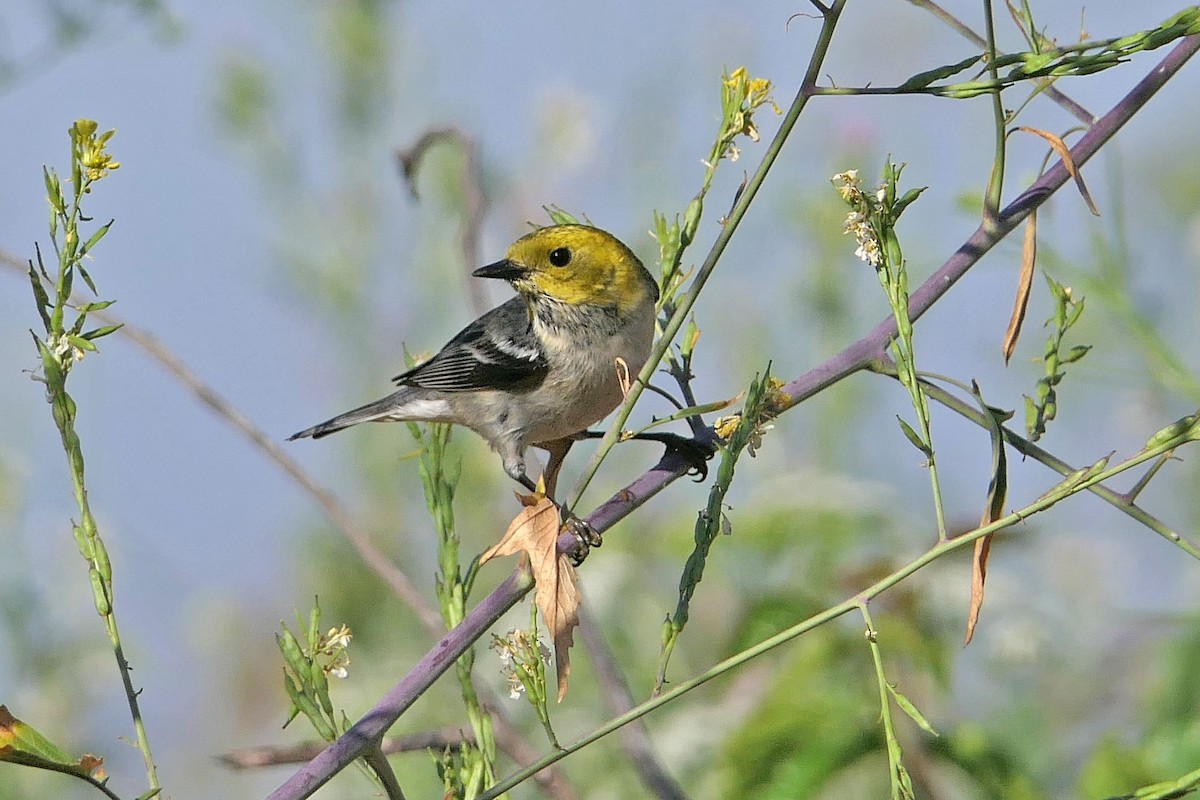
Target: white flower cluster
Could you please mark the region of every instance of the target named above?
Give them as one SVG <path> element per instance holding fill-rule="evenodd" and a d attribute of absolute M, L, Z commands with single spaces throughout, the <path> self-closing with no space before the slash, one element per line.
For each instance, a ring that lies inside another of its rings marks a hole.
<path fill-rule="evenodd" d="M 854 235 L 858 244 L 855 255 L 878 270 L 882 263 L 882 252 L 879 239 L 871 225 L 868 213 L 872 206 L 882 202 L 885 190 L 881 187 L 877 190 L 874 201 L 863 193 L 858 182 L 857 170 L 848 170 L 833 176 L 832 180 L 840 195 L 854 209 L 848 214 L 844 228 L 844 233 Z"/>
<path fill-rule="evenodd" d="M 510 629 L 503 638 L 494 634 L 490 648 L 497 652 L 501 665 L 501 670 L 507 681 L 511 699 L 518 699 L 526 689 L 524 680 L 530 680 L 537 661 L 548 664 L 550 659 L 550 651 L 537 639 L 524 630 L 518 629 Z"/>
<path fill-rule="evenodd" d="M 341 679 L 347 678 L 350 659 L 346 651 L 352 638 L 352 631 L 344 624 L 337 628 L 332 628 L 318 641 L 317 652 L 313 656 L 322 656 L 321 660 L 326 662 L 322 667 L 325 674 Z"/>

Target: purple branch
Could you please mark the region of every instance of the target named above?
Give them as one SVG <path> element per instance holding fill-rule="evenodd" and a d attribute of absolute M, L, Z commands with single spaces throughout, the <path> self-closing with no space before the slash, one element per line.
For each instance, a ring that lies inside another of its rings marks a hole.
<path fill-rule="evenodd" d="M 268 800 L 296 800 L 308 797 L 335 774 L 373 746 L 408 707 L 506 611 L 518 602 L 531 588 L 530 578 L 517 571 L 475 607 L 458 626 L 446 634 L 367 715 L 270 795 Z M 1066 183 L 1069 175 L 1060 161 L 1003 210 L 994 223 L 983 225 L 928 279 L 910 296 L 910 315 L 914 321 L 926 311 L 989 250 Z M 1183 38 L 1157 67 L 1082 137 L 1071 151 L 1076 167 L 1084 165 L 1200 48 L 1200 34 Z M 894 319 L 890 315 L 867 334 L 834 357 L 790 382 L 785 388 L 794 405 L 880 359 L 896 331 Z M 598 508 L 587 520 L 597 532 L 604 532 L 689 470 L 690 464 L 683 455 L 669 450 L 657 464 Z"/>

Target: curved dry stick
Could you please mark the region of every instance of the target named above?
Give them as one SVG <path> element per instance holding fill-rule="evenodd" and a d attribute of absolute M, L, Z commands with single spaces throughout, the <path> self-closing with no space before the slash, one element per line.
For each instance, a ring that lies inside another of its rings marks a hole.
<path fill-rule="evenodd" d="M 395 154 L 404 180 L 414 200 L 418 199 L 417 178 L 421 163 L 430 148 L 444 139 L 457 143 L 463 152 L 464 160 L 461 183 L 464 199 L 463 221 L 459 241 L 467 274 L 481 263 L 479 257 L 479 236 L 487 206 L 487 200 L 482 187 L 482 171 L 478 162 L 476 140 L 462 128 L 450 125 L 426 130 L 409 148 L 396 150 Z M 483 315 L 490 306 L 482 291 L 481 282 L 468 280 L 466 286 L 477 315 Z"/>
<path fill-rule="evenodd" d="M 296 744 L 272 746 L 255 746 L 237 749 L 217 756 L 217 760 L 231 768 L 241 770 L 301 763 L 309 760 L 329 744 L 323 741 L 311 741 Z M 381 741 L 380 748 L 384 755 L 429 750 L 440 752 L 447 748 L 456 749 L 467 743 L 474 744 L 474 736 L 458 727 L 445 728 L 385 738 Z"/>
<path fill-rule="evenodd" d="M 533 587 L 528 575 L 517 571 L 478 604 L 461 623 L 432 648 L 370 712 L 269 796 L 269 800 L 291 800 L 307 797 L 371 746 L 462 652 Z M 910 297 L 910 317 L 916 322 L 968 269 L 1067 182 L 1069 175 L 1060 161 L 1003 210 L 991 224 L 985 223 L 928 279 Z M 1082 167 L 1200 48 L 1200 34 L 1183 38 L 1166 57 L 1079 140 L 1070 153 L 1075 164 Z M 784 386 L 790 398 L 788 408 L 878 361 L 897 331 L 891 314 L 867 334 L 835 356 Z M 606 531 L 690 469 L 684 455 L 668 451 L 657 465 L 614 495 L 589 516 L 587 520 L 598 533 Z"/>

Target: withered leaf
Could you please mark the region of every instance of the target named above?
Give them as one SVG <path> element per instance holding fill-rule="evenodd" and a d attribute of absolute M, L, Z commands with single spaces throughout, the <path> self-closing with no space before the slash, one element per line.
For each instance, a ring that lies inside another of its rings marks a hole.
<path fill-rule="evenodd" d="M 1021 270 L 1014 305 L 1002 347 L 1005 364 L 1007 365 L 1016 346 L 1027 310 L 1036 262 L 1037 244 L 1037 214 L 1034 212 L 1029 215 L 1024 234 Z"/>
<path fill-rule="evenodd" d="M 1070 150 L 1062 138 L 1046 130 L 1025 126 L 1019 126 L 1015 129 L 1042 137 L 1051 147 L 1060 158 L 1066 171 L 1072 177 L 1081 196 L 1091 213 L 1095 216 L 1101 216 L 1083 180 L 1081 173 L 1075 164 L 1071 155 Z"/>
<path fill-rule="evenodd" d="M 991 440 L 992 452 L 992 473 L 987 500 L 981 519 L 980 527 L 987 525 L 1002 517 L 1007 494 L 1007 463 L 1001 424 L 1013 414 L 989 406 L 984 401 L 978 385 L 973 380 L 972 390 L 976 400 L 980 403 Z M 969 644 L 973 637 L 983 603 L 988 559 L 993 536 L 989 534 L 976 540 L 972 564 L 971 596 L 964 645 Z"/>
<path fill-rule="evenodd" d="M 522 565 L 529 567 L 535 582 L 535 600 L 554 641 L 558 696 L 560 703 L 567 690 L 570 670 L 569 649 L 573 643 L 573 630 L 579 623 L 578 610 L 582 599 L 574 569 L 566 555 L 557 553 L 557 543 L 561 527 L 558 507 L 545 495 L 537 493 L 530 495 L 517 495 L 523 507 L 500 541 L 480 557 L 481 564 L 497 556 L 520 554 Z"/>

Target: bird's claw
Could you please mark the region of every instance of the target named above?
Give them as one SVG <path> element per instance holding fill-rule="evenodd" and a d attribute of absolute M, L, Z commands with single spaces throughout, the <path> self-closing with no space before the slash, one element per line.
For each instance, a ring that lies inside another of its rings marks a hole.
<path fill-rule="evenodd" d="M 602 544 L 602 536 L 589 523 L 569 513 L 563 522 L 562 532 L 571 534 L 576 540 L 575 546 L 565 553 L 574 567 L 579 567 L 586 558 L 592 548 L 599 548 Z"/>
<path fill-rule="evenodd" d="M 708 462 L 715 454 L 717 450 L 715 443 L 712 439 L 691 438 L 671 433 L 657 434 L 656 440 L 665 445 L 669 452 L 676 452 L 688 461 L 689 466 L 686 474 L 695 475 L 697 483 L 703 482 L 707 477 L 708 471 Z"/>
<path fill-rule="evenodd" d="M 717 453 L 717 443 L 710 429 L 695 438 L 667 432 L 644 432 L 630 435 L 625 441 L 632 439 L 657 442 L 664 445 L 668 452 L 678 452 L 688 463 L 687 475 L 697 475 L 696 482 L 702 482 L 707 478 L 708 470 L 707 462 Z M 596 431 L 584 431 L 578 434 L 576 438 L 601 438 L 603 434 Z"/>

